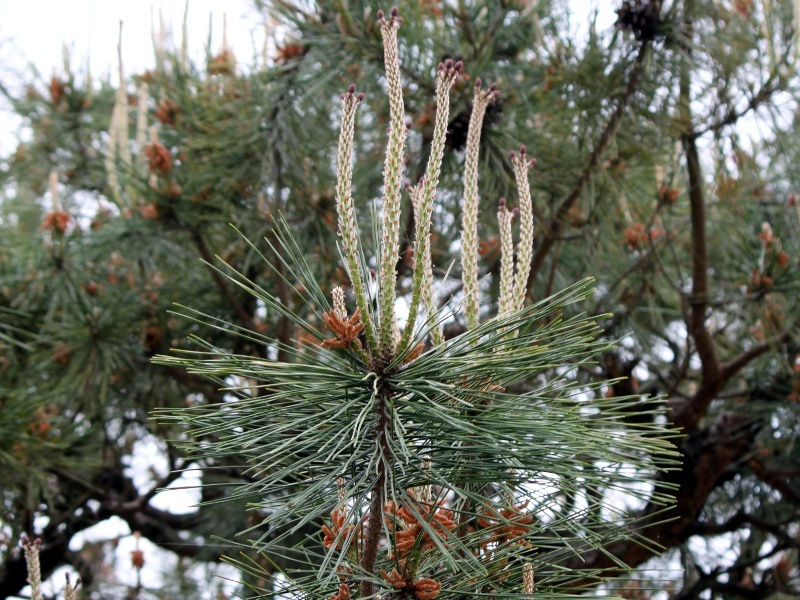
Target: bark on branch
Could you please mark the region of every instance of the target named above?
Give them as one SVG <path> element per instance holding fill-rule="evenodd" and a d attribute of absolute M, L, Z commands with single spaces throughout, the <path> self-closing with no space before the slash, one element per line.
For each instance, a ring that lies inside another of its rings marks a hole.
<path fill-rule="evenodd" d="M 657 479 L 658 484 L 671 484 L 677 487 L 674 507 L 665 514 L 661 505 L 651 503 L 637 515 L 636 537 L 647 539 L 665 548 L 670 548 L 686 540 L 692 534 L 699 514 L 710 492 L 714 489 L 730 466 L 743 458 L 748 452 L 760 426 L 750 415 L 728 413 L 722 415 L 710 425 L 689 435 L 680 446 L 685 459 L 681 469 L 667 472 Z M 653 551 L 647 546 L 632 540 L 622 540 L 607 547 L 602 551 L 593 551 L 571 559 L 565 566 L 570 569 L 598 570 L 603 575 L 613 574 L 618 568 L 619 561 L 631 567 L 640 565 L 653 556 Z M 576 587 L 596 585 L 600 581 L 593 578 L 576 583 Z"/>

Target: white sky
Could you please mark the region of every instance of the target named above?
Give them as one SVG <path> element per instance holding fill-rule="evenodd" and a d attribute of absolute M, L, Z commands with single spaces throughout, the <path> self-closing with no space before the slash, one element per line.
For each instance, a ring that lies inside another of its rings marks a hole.
<path fill-rule="evenodd" d="M 88 56 L 93 77 L 102 77 L 110 72 L 116 80 L 116 51 L 120 19 L 123 23 L 122 46 L 126 76 L 142 71 L 153 65 L 152 18 L 158 23 L 160 12 L 179 47 L 185 0 L 0 0 L 0 80 L 5 85 L 31 81 L 30 65 L 34 65 L 44 78 L 61 69 L 64 44 L 71 46 L 74 66 L 84 65 Z M 201 59 L 208 39 L 209 15 L 213 19 L 212 34 L 212 51 L 221 46 L 223 14 L 227 15 L 228 42 L 241 62 L 250 64 L 254 52 L 260 52 L 264 37 L 264 20 L 253 8 L 254 0 L 189 0 L 188 43 L 191 58 Z M 598 25 L 602 28 L 612 26 L 618 0 L 567 0 L 573 14 L 578 36 L 585 35 L 588 18 L 595 9 L 599 9 Z M 19 120 L 10 113 L 6 104 L 0 98 L 0 156 L 7 156 L 15 150 Z M 387 1 L 387 6 L 396 3 L 402 5 L 402 0 Z"/>
<path fill-rule="evenodd" d="M 151 14 L 157 24 L 160 12 L 168 29 L 172 30 L 179 47 L 185 0 L 0 0 L 0 79 L 6 85 L 30 79 L 30 71 L 27 66 L 32 64 L 45 77 L 49 78 L 54 69 L 61 69 L 64 44 L 72 46 L 73 64 L 83 66 L 89 56 L 92 77 L 102 77 L 110 72 L 116 76 L 116 50 L 119 32 L 119 21 L 123 21 L 122 45 L 124 66 L 127 76 L 152 66 L 154 59 L 151 31 Z M 249 62 L 253 54 L 253 37 L 259 46 L 263 43 L 263 19 L 254 9 L 252 0 L 189 0 L 188 27 L 188 43 L 191 58 L 202 58 L 208 37 L 210 14 L 212 19 L 212 51 L 221 46 L 223 14 L 227 15 L 228 43 L 244 62 Z M 5 109 L 0 115 L 0 156 L 7 155 L 16 147 L 14 134 L 19 124 Z"/>
<path fill-rule="evenodd" d="M 90 55 L 92 71 L 98 75 L 115 64 L 115 50 L 117 45 L 119 21 L 123 21 L 123 53 L 129 72 L 140 70 L 151 65 L 153 57 L 151 39 L 151 10 L 157 22 L 160 10 L 167 25 L 172 23 L 175 35 L 179 37 L 185 4 L 183 0 L 159 0 L 153 1 L 117 0 L 0 0 L 0 39 L 5 47 L 9 41 L 18 50 L 16 58 L 30 61 L 48 75 L 47 68 L 61 63 L 61 51 L 64 42 L 74 46 L 75 58 L 83 60 Z M 253 9 L 251 0 L 189 0 L 189 44 L 196 54 L 201 52 L 207 39 L 209 15 L 213 17 L 214 25 L 213 48 L 217 47 L 221 40 L 223 13 L 227 13 L 229 40 L 242 55 L 249 57 L 251 53 L 250 31 L 262 31 L 261 19 Z"/>

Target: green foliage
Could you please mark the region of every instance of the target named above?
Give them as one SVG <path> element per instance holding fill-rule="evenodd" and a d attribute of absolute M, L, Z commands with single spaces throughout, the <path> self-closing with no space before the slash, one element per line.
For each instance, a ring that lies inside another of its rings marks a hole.
<path fill-rule="evenodd" d="M 299 554 L 279 589 L 283 593 L 325 598 L 338 584 L 336 574 L 348 581 L 373 576 L 357 572 L 362 533 L 338 529 L 335 545 L 327 551 L 313 532 L 299 542 L 296 535 L 324 522 L 332 511 L 343 511 L 354 524 L 368 520 L 379 462 L 391 464 L 384 486 L 387 502 L 411 507 L 432 488 L 433 502 L 417 504 L 423 531 L 438 541 L 435 547 L 421 553 L 419 570 L 406 567 L 406 578 L 436 577 L 449 598 L 501 589 L 513 594 L 522 591 L 522 561 L 534 562 L 537 576 L 537 595 L 552 596 L 570 592 L 573 582 L 587 575 L 579 569 L 566 574 L 560 566 L 565 553 L 579 553 L 626 538 L 632 517 L 618 505 L 622 498 L 668 502 L 669 495 L 637 486 L 671 464 L 674 454 L 661 426 L 624 426 L 619 419 L 637 402 L 636 411 L 648 410 L 636 397 L 589 401 L 586 389 L 570 379 L 568 370 L 551 379 L 545 375 L 558 365 L 580 366 L 609 345 L 595 340 L 600 328 L 587 317 L 560 318 L 565 308 L 591 294 L 590 282 L 583 282 L 505 319 L 493 319 L 404 365 L 402 354 L 389 367 L 385 381 L 349 352 L 320 350 L 315 344 L 291 348 L 292 363 L 229 354 L 208 344 L 205 351 L 157 357 L 155 361 L 209 377 L 230 394 L 223 403 L 167 412 L 164 417 L 188 425 L 191 443 L 176 441 L 191 457 L 215 463 L 236 456 L 245 461 L 253 482 L 236 489 L 231 497 L 245 497 L 267 531 L 248 543 L 267 555 Z M 500 523 L 507 526 L 523 515 L 535 518 L 522 537 L 485 551 L 496 530 L 477 526 L 477 520 L 517 505 L 528 509 Z M 318 311 L 330 308 L 316 283 L 300 275 L 308 269 L 291 247 L 283 248 L 296 282 L 306 288 Z M 444 502 L 469 532 L 436 534 L 432 515 Z M 578 496 L 584 486 L 594 491 L 590 504 L 563 511 L 559 496 Z M 374 414 L 382 390 L 389 388 L 393 394 L 385 424 Z M 237 274 L 233 276 L 271 307 L 279 308 L 277 299 Z M 403 572 L 402 563 L 382 557 L 379 568 Z M 377 444 L 376 428 L 386 427 L 387 447 Z M 219 328 L 204 315 L 187 315 Z M 613 489 L 618 495 L 612 502 L 602 497 Z M 279 342 L 264 338 L 263 343 L 275 347 Z M 312 332 L 311 323 L 297 323 Z"/>
<path fill-rule="evenodd" d="M 796 314 L 800 256 L 797 25 L 792 3 L 689 0 L 665 4 L 619 121 L 599 148 L 635 70 L 643 41 L 626 31 L 596 26 L 602 19 L 568 12 L 565 3 L 486 0 L 444 4 L 425 0 L 401 5 L 400 54 L 410 129 L 405 176 L 414 183 L 423 174 L 434 128 L 434 67 L 446 56 L 462 59 L 467 67 L 455 85 L 431 239 L 436 293 L 448 342 L 473 339 L 461 320 L 448 318 L 463 305 L 457 244 L 461 212 L 463 156 L 475 77 L 500 84 L 501 98 L 487 111 L 480 151 L 481 317 L 493 337 L 500 267 L 496 199 L 517 203 L 508 151 L 524 141 L 539 163 L 531 175 L 536 240 L 526 335 L 534 339 L 581 322 L 599 354 L 596 364 L 582 356 L 538 364 L 538 376 L 493 393 L 493 407 L 465 426 L 464 415 L 446 413 L 442 389 L 431 383 L 410 387 L 437 400 L 413 405 L 427 418 L 400 432 L 405 440 L 430 439 L 429 422 L 462 438 L 540 387 L 552 407 L 528 427 L 536 431 L 558 413 L 574 428 L 557 421 L 549 436 L 641 435 L 664 425 L 660 412 L 683 424 L 681 471 L 640 470 L 631 490 L 646 501 L 629 504 L 625 516 L 640 525 L 607 527 L 608 511 L 597 522 L 588 510 L 604 472 L 570 479 L 547 470 L 564 487 L 528 505 L 554 507 L 527 555 L 536 566 L 537 591 L 594 585 L 619 562 L 646 567 L 623 595 L 640 600 L 665 587 L 658 570 L 687 566 L 677 594 L 759 598 L 797 590 L 797 443 L 800 375 Z M 159 57 L 151 72 L 124 78 L 131 163 L 116 155 L 117 185 L 111 186 L 106 165 L 116 87 L 68 65 L 50 81 L 33 74 L 14 87 L 3 75 L 2 91 L 26 124 L 15 154 L 0 158 L 0 485 L 0 592 L 16 594 L 25 585 L 16 548 L 22 532 L 43 536 L 48 568 L 69 564 L 85 578 L 87 595 L 112 579 L 97 554 L 67 552 L 70 538 L 113 514 L 165 550 L 163 557 L 216 561 L 229 550 L 208 537 L 232 538 L 241 531 L 243 578 L 240 595 L 267 594 L 288 583 L 281 570 L 304 582 L 326 557 L 318 530 L 338 501 L 336 482 L 314 492 L 328 500 L 304 508 L 315 517 L 291 534 L 294 524 L 262 525 L 277 499 L 264 496 L 257 449 L 237 450 L 237 434 L 258 435 L 249 421 L 239 433 L 222 415 L 234 409 L 267 411 L 266 390 L 220 373 L 216 382 L 174 366 L 152 366 L 151 357 L 202 339 L 206 360 L 259 373 L 279 363 L 314 365 L 363 393 L 343 401 L 362 410 L 369 379 L 361 356 L 313 349 L 326 336 L 322 319 L 331 289 L 349 280 L 336 251 L 336 96 L 353 80 L 366 94 L 355 130 L 353 188 L 367 273 L 379 256 L 370 208 L 381 193 L 381 162 L 388 119 L 377 8 L 389 8 L 362 1 L 301 3 L 258 3 L 282 28 L 273 61 L 230 68 L 229 55 L 209 56 L 206 65 L 187 65 L 176 50 Z M 152 490 L 181 483 L 163 469 L 136 487 L 125 464 L 144 444 L 158 446 L 167 469 L 197 468 L 208 504 L 186 515 L 156 509 Z M 221 428 L 207 439 L 216 455 L 189 463 L 183 449 L 193 445 L 180 421 L 150 421 L 149 411 L 189 406 L 189 416 Z M 138 85 L 147 82 L 146 125 L 155 127 L 172 165 L 168 173 L 151 173 L 136 124 Z M 415 225 L 407 202 L 400 225 L 399 297 L 408 296 Z M 544 299 L 594 276 L 596 293 L 538 321 L 533 315 L 550 307 Z M 400 497 L 436 475 L 440 487 L 458 466 L 438 465 L 429 472 L 412 460 L 395 491 Z M 431 350 L 391 377 L 430 377 L 448 352 Z M 436 547 L 426 568 L 479 568 L 453 548 Z M 610 543 L 605 553 L 563 543 L 576 533 L 569 515 L 584 509 L 588 543 Z M 47 180 L 56 170 L 61 210 L 72 219 L 61 236 Z M 448 503 L 477 497 L 477 472 L 469 490 L 453 481 Z M 676 510 L 661 512 L 655 489 L 674 489 Z M 353 509 L 368 498 L 363 475 L 348 491 Z M 508 586 L 519 594 L 520 566 L 510 560 Z M 700 171 L 690 175 L 686 156 L 694 139 Z M 444 373 L 472 372 L 473 362 L 446 364 Z M 499 436 L 520 435 L 513 425 L 493 421 Z M 489 352 L 481 372 L 494 373 L 500 358 Z M 273 224 L 283 214 L 296 246 Z M 294 480 L 283 482 L 292 496 L 308 492 Z M 664 545 L 663 560 L 645 562 L 658 551 L 645 538 Z M 493 484 L 526 494 L 511 477 Z M 706 291 L 696 292 L 697 273 L 707 273 Z M 600 316 L 595 332 L 581 312 Z M 565 534 L 546 546 L 544 531 Z M 331 422 L 347 421 L 328 405 Z M 737 558 L 712 551 L 732 547 Z M 312 377 L 292 383 L 313 387 Z M 574 32 L 588 21 L 586 37 Z"/>
<path fill-rule="evenodd" d="M 353 85 L 341 98 L 343 112 L 338 158 L 337 207 L 340 234 L 357 304 L 351 319 L 340 288 L 333 289 L 334 307 L 329 305 L 286 221 L 280 221 L 274 250 L 284 268 L 273 270 L 304 299 L 312 318 L 299 317 L 277 297 L 234 269 L 228 278 L 315 340 L 295 345 L 263 335 L 266 358 L 235 354 L 198 339 L 205 351 L 155 359 L 157 363 L 205 376 L 230 394 L 221 403 L 165 412 L 165 421 L 188 426 L 189 442 L 175 441 L 190 459 L 211 462 L 239 457 L 253 481 L 234 493 L 262 517 L 258 527 L 264 532 L 249 543 L 266 556 L 293 556 L 276 590 L 292 596 L 339 599 L 394 594 L 425 599 L 481 594 L 532 596 L 536 570 L 539 596 L 570 594 L 587 572 L 561 566 L 566 553 L 576 556 L 630 538 L 635 518 L 620 510 L 615 493 L 655 505 L 669 502 L 661 487 L 635 490 L 674 462 L 667 429 L 653 424 L 618 426 L 618 415 L 644 409 L 638 398 L 589 401 L 604 383 L 581 385 L 569 373 L 612 345 L 595 341 L 602 329 L 584 316 L 563 317 L 569 306 L 590 294 L 586 280 L 525 309 L 526 280 L 520 284 L 503 313 L 463 333 L 426 350 L 427 337 L 447 315 L 433 313 L 419 331 L 413 316 L 395 337 L 394 309 L 386 312 L 385 299 L 394 303 L 395 269 L 399 256 L 392 242 L 398 216 L 393 198 L 399 191 L 397 172 L 405 131 L 397 69 L 396 12 L 387 20 L 380 11 L 392 112 L 379 231 L 381 276 L 375 295 L 380 315 L 363 287 L 368 259 L 358 243 L 350 189 L 353 118 L 359 101 Z M 436 123 L 426 177 L 416 190 L 417 216 L 410 315 L 416 316 L 425 279 L 429 222 L 423 217 L 436 189 L 448 114 L 448 93 L 462 66 L 447 60 L 437 68 Z M 192 310 L 189 318 L 257 342 L 255 333 Z M 556 496 L 578 496 L 577 476 L 586 492 L 585 500 L 564 510 Z M 335 337 L 320 344 L 313 322 L 325 321 Z M 523 147 L 514 167 L 524 173 L 529 168 Z M 270 350 L 282 349 L 288 360 L 272 359 Z M 307 532 L 320 524 L 324 540 Z M 379 345 L 372 334 L 373 326 L 382 332 Z M 365 344 L 354 336 L 364 328 Z"/>

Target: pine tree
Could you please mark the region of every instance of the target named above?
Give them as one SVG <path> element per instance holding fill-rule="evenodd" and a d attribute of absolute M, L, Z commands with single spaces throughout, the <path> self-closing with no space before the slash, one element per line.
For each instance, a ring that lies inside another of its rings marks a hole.
<path fill-rule="evenodd" d="M 508 249 L 528 216 L 511 217 L 519 198 L 509 149 L 525 144 L 539 162 L 530 175 L 534 235 L 526 307 L 593 275 L 596 294 L 562 309 L 567 324 L 581 312 L 615 315 L 598 321 L 600 361 L 568 372 L 545 370 L 595 401 L 622 396 L 639 398 L 615 420 L 622 431 L 660 424 L 659 406 L 681 430 L 682 469 L 653 474 L 626 514 L 640 525 L 597 533 L 612 544 L 603 553 L 583 548 L 557 562 L 542 544 L 517 564 L 509 552 L 509 587 L 517 592 L 532 568 L 538 594 L 575 585 L 594 586 L 620 562 L 637 567 L 661 551 L 665 559 L 648 567 L 685 566 L 683 583 L 671 584 L 677 597 L 744 595 L 757 598 L 797 588 L 797 443 L 797 340 L 798 142 L 793 130 L 797 97 L 797 18 L 792 3 L 684 1 L 672 3 L 624 2 L 613 31 L 590 26 L 585 41 L 572 34 L 574 23 L 587 20 L 552 2 L 409 3 L 399 6 L 405 21 L 397 33 L 406 113 L 412 121 L 402 170 L 414 199 L 436 135 L 435 72 L 446 56 L 466 64 L 454 85 L 431 227 L 431 277 L 414 269 L 415 203 L 401 196 L 396 295 L 407 300 L 419 281 L 419 328 L 464 305 L 464 312 L 432 329 L 426 352 L 500 322 L 515 284 Z M 229 47 L 211 53 L 202 69 L 184 62 L 180 51 L 163 53 L 153 71 L 126 81 L 121 90 L 68 66 L 51 81 L 5 91 L 34 133 L 2 166 L 0 281 L 0 459 L 4 497 L 0 598 L 19 591 L 27 575 L 17 544 L 23 532 L 42 537 L 43 576 L 69 561 L 92 590 L 104 576 L 66 546 L 75 533 L 115 514 L 160 546 L 196 560 L 218 560 L 223 548 L 195 544 L 198 538 L 253 539 L 262 550 L 247 570 L 294 573 L 301 586 L 305 570 L 325 560 L 318 520 L 276 542 L 257 504 L 247 513 L 244 499 L 217 503 L 246 484 L 259 491 L 259 473 L 246 471 L 247 452 L 215 457 L 214 468 L 168 444 L 169 468 L 201 467 L 206 505 L 186 516 L 153 508 L 153 492 L 178 478 L 164 470 L 144 489 L 134 486 L 124 464 L 142 441 L 181 438 L 180 426 L 148 420 L 150 410 L 197 404 L 199 414 L 237 394 L 180 368 L 152 366 L 149 359 L 198 335 L 216 355 L 295 363 L 328 327 L 321 313 L 332 317 L 329 292 L 337 285 L 349 290 L 348 266 L 337 254 L 336 155 L 339 114 L 331 115 L 335 97 L 353 80 L 366 95 L 353 133 L 353 209 L 367 259 L 377 258 L 379 220 L 368 208 L 381 197 L 384 132 L 391 123 L 377 5 L 320 2 L 313 11 L 283 1 L 262 7 L 287 30 L 273 63 L 240 70 Z M 472 225 L 463 210 L 474 172 L 479 173 L 477 320 L 458 242 Z M 500 97 L 487 106 L 477 159 L 465 156 L 477 77 L 499 84 Z M 603 501 L 585 476 L 551 497 L 566 515 Z M 417 462 L 399 490 L 409 511 L 432 474 Z M 173 301 L 220 320 L 213 329 L 166 313 Z M 642 599 L 665 583 L 642 572 L 621 593 Z M 309 281 L 323 282 L 308 306 L 309 289 L 291 280 L 296 256 L 305 257 Z M 674 487 L 675 510 L 667 513 L 647 495 L 655 483 Z M 329 348 L 314 357 L 346 356 L 337 378 L 359 365 L 358 351 Z M 310 535 L 317 554 L 271 552 L 268 544 L 298 547 Z M 738 559 L 716 555 L 697 540 L 732 546 Z M 391 271 L 377 262 L 356 266 L 379 281 Z M 547 562 L 575 573 L 559 582 L 547 577 Z M 345 488 L 348 506 L 371 496 L 352 486 Z M 298 247 L 283 251 L 288 232 L 272 223 L 281 215 Z M 268 589 L 269 576 L 246 575 L 249 585 Z M 263 290 L 259 301 L 226 276 Z M 339 497 L 330 487 L 326 528 Z M 429 550 L 462 561 L 457 547 Z M 426 353 L 403 369 L 423 371 Z M 369 303 L 361 315 L 389 309 Z M 631 541 L 633 534 L 663 547 Z M 373 572 L 373 586 L 389 585 Z M 348 320 L 357 305 L 348 296 Z"/>
<path fill-rule="evenodd" d="M 265 557 L 296 555 L 296 564 L 281 570 L 284 579 L 258 591 L 269 597 L 276 592 L 296 598 L 416 598 L 533 595 L 533 571 L 545 596 L 574 592 L 574 582 L 588 575 L 581 569 L 563 570 L 562 561 L 628 538 L 631 521 L 604 493 L 644 481 L 673 464 L 667 429 L 645 425 L 621 427 L 615 422 L 638 398 L 587 402 L 582 397 L 599 386 L 579 387 L 565 376 L 609 345 L 593 341 L 601 329 L 584 316 L 563 317 L 571 304 L 586 297 L 586 281 L 524 309 L 533 242 L 532 206 L 527 173 L 536 161 L 527 157 L 525 145 L 511 155 L 519 196 L 521 224 L 518 242 L 514 245 L 504 201 L 498 215 L 505 227 L 500 281 L 510 282 L 501 293 L 498 314 L 479 324 L 479 302 L 465 301 L 469 330 L 445 343 L 440 328 L 449 313 L 435 310 L 430 242 L 431 224 L 450 115 L 450 92 L 465 65 L 448 58 L 437 66 L 435 124 L 425 173 L 416 185 L 406 184 L 416 216 L 408 316 L 401 332 L 396 315 L 402 170 L 407 133 L 397 38 L 402 19 L 395 8 L 387 18 L 380 10 L 376 16 L 382 33 L 390 111 L 379 224 L 374 223 L 374 254 L 367 251 L 367 238 L 360 233 L 353 199 L 351 162 L 357 108 L 366 97 L 353 84 L 340 96 L 342 112 L 337 165 L 336 207 L 341 250 L 351 285 L 354 309 L 348 310 L 345 290 L 333 286 L 331 305 L 285 221 L 279 221 L 273 253 L 284 263 L 286 279 L 317 318 L 303 318 L 237 270 L 227 276 L 312 338 L 304 343 L 290 345 L 264 335 L 262 345 L 290 356 L 288 361 L 234 354 L 210 344 L 186 357 L 156 356 L 157 363 L 203 375 L 232 393 L 223 403 L 165 412 L 168 418 L 189 426 L 188 455 L 211 466 L 233 455 L 244 458 L 254 481 L 233 493 L 249 501 L 266 532 L 250 542 Z M 478 244 L 474 233 L 461 238 L 465 294 L 478 279 Z M 592 493 L 590 505 L 563 511 L 552 494 L 572 494 L 577 476 Z M 483 120 L 473 117 L 467 137 L 466 165 L 476 164 Z M 473 177 L 467 186 L 464 223 L 477 224 L 477 180 Z M 494 83 L 485 90 L 480 79 L 475 79 L 473 106 L 484 108 L 500 94 Z M 253 340 L 255 334 L 190 311 L 187 316 Z M 651 501 L 669 501 L 660 489 L 647 494 Z M 324 322 L 333 337 L 325 339 L 313 322 Z M 544 373 L 558 365 L 562 375 L 550 379 Z M 320 522 L 323 538 L 307 532 Z M 374 287 L 367 265 L 377 263 Z M 416 317 L 427 308 L 420 326 Z M 645 499 L 630 488 L 632 498 Z"/>

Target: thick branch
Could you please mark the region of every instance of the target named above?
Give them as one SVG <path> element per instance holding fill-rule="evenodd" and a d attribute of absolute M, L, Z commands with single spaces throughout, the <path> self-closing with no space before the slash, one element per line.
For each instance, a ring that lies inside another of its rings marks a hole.
<path fill-rule="evenodd" d="M 688 529 L 687 535 L 713 536 L 733 532 L 746 527 L 751 527 L 772 534 L 784 544 L 789 546 L 800 547 L 800 540 L 796 540 L 783 529 L 797 520 L 797 513 L 779 522 L 771 522 L 740 511 L 723 523 L 697 523 Z"/>
<path fill-rule="evenodd" d="M 692 237 L 692 296 L 690 300 L 690 331 L 695 342 L 702 365 L 703 384 L 714 385 L 721 377 L 720 367 L 716 354 L 712 335 L 705 323 L 709 292 L 708 275 L 708 253 L 706 229 L 705 199 L 703 189 L 704 183 L 695 139 L 688 133 L 682 138 L 686 160 L 687 175 L 689 187 L 688 193 L 690 202 Z"/>
<path fill-rule="evenodd" d="M 697 518 L 709 495 L 731 465 L 742 459 L 746 455 L 757 432 L 759 424 L 749 415 L 729 413 L 720 416 L 714 423 L 688 436 L 680 446 L 685 459 L 681 469 L 667 472 L 660 476 L 657 484 L 672 484 L 677 486 L 674 508 L 666 513 L 661 512 L 663 507 L 652 502 L 637 517 L 636 537 L 647 539 L 665 548 L 670 548 L 686 540 L 692 534 Z M 602 551 L 593 551 L 570 560 L 565 566 L 574 569 L 600 570 L 605 576 L 616 572 L 618 561 L 635 568 L 653 556 L 653 551 L 646 546 L 634 540 L 622 540 L 607 547 Z M 598 580 L 588 579 L 578 584 L 595 585 Z"/>
<path fill-rule="evenodd" d="M 671 415 L 674 425 L 687 433 L 692 431 L 706 412 L 715 395 L 722 389 L 724 382 L 712 335 L 705 322 L 709 299 L 708 260 L 704 184 L 693 127 L 691 111 L 691 55 L 688 47 L 682 59 L 679 102 L 680 117 L 685 127 L 681 138 L 686 162 L 690 211 L 692 250 L 692 289 L 689 305 L 687 328 L 695 344 L 701 363 L 701 380 L 699 388 L 691 399 Z M 693 31 L 692 13 L 694 4 L 688 0 L 685 7 L 684 25 L 687 37 L 691 39 Z"/>
<path fill-rule="evenodd" d="M 784 332 L 755 345 L 722 365 L 722 374 L 724 379 L 728 380 L 748 364 L 752 361 L 779 345 L 788 342 L 791 338 L 789 332 Z"/>
<path fill-rule="evenodd" d="M 193 461 L 189 460 L 183 462 L 180 468 L 169 472 L 151 487 L 149 491 L 142 495 L 132 502 L 125 504 L 121 507 L 123 511 L 132 511 L 139 510 L 146 506 L 155 495 L 160 491 L 166 488 L 180 478 L 185 470 Z"/>
<path fill-rule="evenodd" d="M 378 419 L 375 428 L 375 442 L 377 454 L 377 474 L 371 489 L 371 498 L 367 531 L 365 535 L 360 565 L 366 576 L 374 574 L 379 542 L 383 527 L 383 509 L 386 499 L 386 485 L 390 468 L 391 452 L 389 447 L 390 413 L 390 401 L 391 391 L 383 387 L 376 396 L 376 410 Z M 371 598 L 374 592 L 373 582 L 365 579 L 361 584 L 360 594 L 361 598 Z"/>

